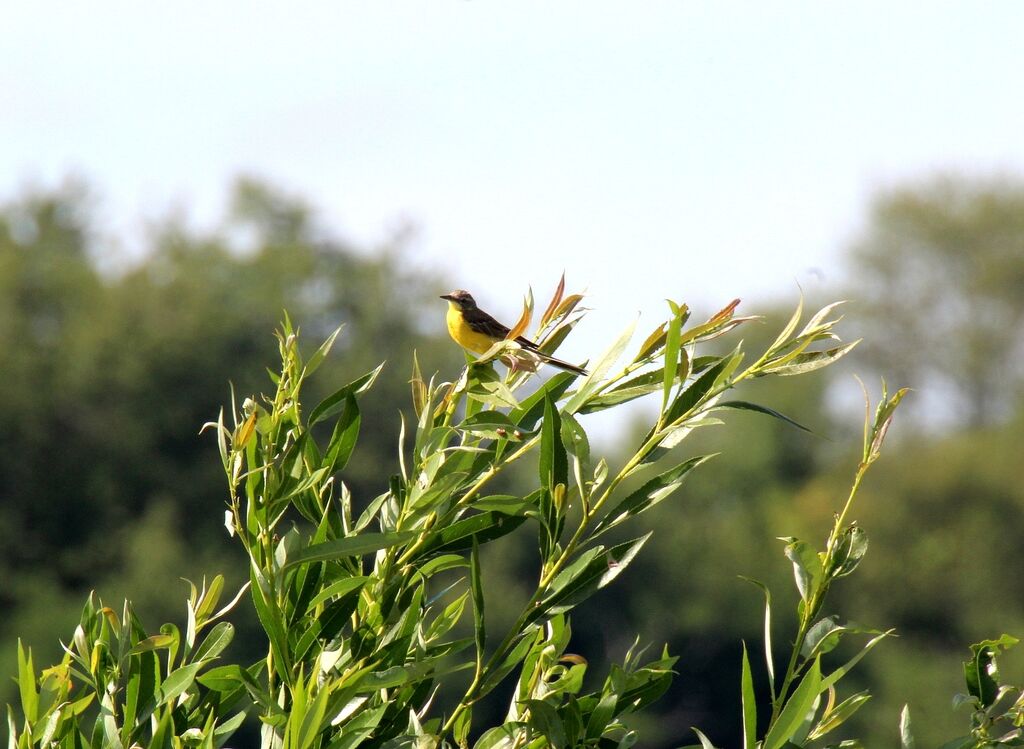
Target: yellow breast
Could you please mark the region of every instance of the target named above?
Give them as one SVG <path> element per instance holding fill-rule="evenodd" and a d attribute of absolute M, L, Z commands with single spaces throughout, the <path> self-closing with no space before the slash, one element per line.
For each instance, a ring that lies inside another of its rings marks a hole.
<path fill-rule="evenodd" d="M 492 338 L 481 333 L 476 332 L 465 322 L 460 309 L 455 303 L 449 301 L 446 317 L 447 327 L 450 335 L 460 346 L 478 354 L 486 352 L 494 342 Z"/>

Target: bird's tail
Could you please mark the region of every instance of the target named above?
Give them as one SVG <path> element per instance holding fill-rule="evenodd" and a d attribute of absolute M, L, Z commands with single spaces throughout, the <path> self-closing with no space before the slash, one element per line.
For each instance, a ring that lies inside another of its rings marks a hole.
<path fill-rule="evenodd" d="M 561 369 L 585 376 L 589 374 L 587 370 L 581 367 L 563 361 L 539 351 L 534 351 L 534 353 L 545 362 Z"/>

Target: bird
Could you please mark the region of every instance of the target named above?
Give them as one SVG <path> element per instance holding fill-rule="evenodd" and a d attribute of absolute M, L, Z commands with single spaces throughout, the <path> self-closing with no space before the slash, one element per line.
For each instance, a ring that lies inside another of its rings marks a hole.
<path fill-rule="evenodd" d="M 464 348 L 478 354 L 486 353 L 494 343 L 506 339 L 511 332 L 509 328 L 478 307 L 476 301 L 470 293 L 460 288 L 440 297 L 448 301 L 448 309 L 446 317 L 448 331 L 454 341 Z M 561 369 L 581 375 L 587 375 L 588 371 L 583 368 L 558 359 L 540 350 L 537 344 L 522 336 L 517 336 L 514 340 L 527 352 L 538 359 Z"/>

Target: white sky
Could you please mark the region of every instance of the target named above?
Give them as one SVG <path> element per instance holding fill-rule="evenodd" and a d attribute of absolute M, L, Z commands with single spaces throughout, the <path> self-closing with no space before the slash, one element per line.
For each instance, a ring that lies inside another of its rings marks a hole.
<path fill-rule="evenodd" d="M 661 316 L 664 296 L 697 302 L 705 309 L 738 296 L 797 293 L 795 284 L 834 283 L 840 274 L 839 252 L 863 223 L 866 200 L 876 186 L 948 168 L 985 172 L 1024 168 L 1024 7 L 1012 2 L 962 3 L 513 2 L 112 2 L 9 2 L 0 15 L 0 195 L 10 196 L 27 183 L 52 184 L 71 171 L 89 178 L 99 189 L 108 225 L 128 235 L 172 206 L 186 205 L 200 223 L 216 220 L 233 175 L 255 173 L 309 198 L 331 224 L 356 241 L 373 244 L 406 218 L 421 226 L 415 262 L 442 269 L 500 316 L 514 318 L 528 283 L 545 299 L 564 267 L 572 290 L 588 286 L 595 314 L 583 335 L 565 347 L 571 359 L 607 343 L 638 309 Z"/>

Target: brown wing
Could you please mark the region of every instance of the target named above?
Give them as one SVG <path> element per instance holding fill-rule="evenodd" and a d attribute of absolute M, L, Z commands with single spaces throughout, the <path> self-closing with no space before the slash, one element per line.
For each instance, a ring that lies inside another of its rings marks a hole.
<path fill-rule="evenodd" d="M 483 334 L 496 339 L 504 339 L 511 330 L 507 327 L 499 322 L 489 314 L 477 308 L 462 311 L 464 322 L 475 332 Z"/>

